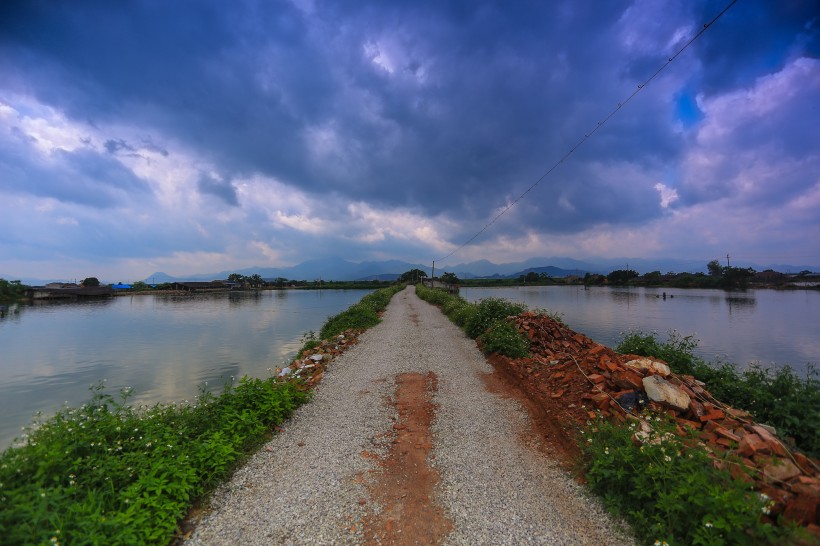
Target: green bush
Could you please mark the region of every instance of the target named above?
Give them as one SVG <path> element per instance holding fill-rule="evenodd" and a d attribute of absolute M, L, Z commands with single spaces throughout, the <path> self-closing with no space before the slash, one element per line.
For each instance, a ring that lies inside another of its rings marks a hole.
<path fill-rule="evenodd" d="M 220 396 L 204 394 L 197 403 L 134 408 L 126 404 L 128 392 L 124 391 L 120 402 L 97 387 L 90 402 L 78 408 L 68 408 L 30 428 L 26 444 L 6 449 L 0 458 L 0 544 L 169 544 L 178 522 L 197 498 L 201 497 L 236 466 L 245 453 L 262 442 L 269 431 L 309 397 L 296 383 L 243 378 L 237 386 L 228 386 Z"/>
<path fill-rule="evenodd" d="M 454 323 L 463 328 L 470 318 L 475 314 L 476 306 L 457 295 L 451 294 L 446 290 L 437 288 L 429 288 L 423 285 L 416 285 L 416 293 L 421 299 L 433 304 L 441 305 L 442 312 Z"/>
<path fill-rule="evenodd" d="M 442 307 L 442 311 L 447 315 L 449 319 L 457 325 L 463 328 L 471 316 L 475 313 L 476 309 L 475 305 L 468 302 L 460 298 L 454 298 Z"/>
<path fill-rule="evenodd" d="M 771 501 L 751 491 L 749 485 L 714 467 L 706 449 L 690 437 L 685 439 L 675 436 L 675 423 L 650 416 L 646 422 L 651 424 L 646 438 L 637 446 L 632 437 L 639 429 L 638 424 L 614 425 L 600 418 L 587 427 L 582 445 L 585 455 L 586 477 L 591 488 L 600 495 L 608 508 L 628 520 L 644 544 L 742 545 L 785 544 L 794 533 L 793 528 L 779 527 L 761 522 L 761 514 L 769 510 Z"/>
<path fill-rule="evenodd" d="M 502 320 L 509 316 L 517 315 L 527 310 L 524 304 L 510 302 L 499 298 L 487 298 L 477 302 L 475 312 L 469 317 L 465 325 L 465 330 L 468 336 L 475 339 L 481 335 L 486 331 L 497 321 Z"/>
<path fill-rule="evenodd" d="M 377 290 L 365 296 L 358 302 L 339 314 L 329 317 L 320 331 L 320 339 L 329 339 L 349 329 L 366 329 L 374 326 L 380 322 L 378 313 L 386 308 L 392 297 L 396 293 L 405 288 L 405 285 L 396 285 L 391 287 Z"/>
<path fill-rule="evenodd" d="M 0 302 L 7 301 L 14 301 L 23 297 L 27 287 L 18 280 L 8 281 L 4 279 L 0 278 Z"/>
<path fill-rule="evenodd" d="M 470 321 L 477 311 L 475 304 L 466 303 L 466 304 L 457 308 L 449 317 L 453 322 L 462 328 L 465 328 L 467 323 Z"/>
<path fill-rule="evenodd" d="M 480 337 L 483 345 L 482 348 L 486 354 L 493 353 L 498 353 L 513 358 L 520 358 L 528 355 L 529 347 L 529 342 L 525 335 L 519 332 L 513 323 L 506 320 L 499 320 L 492 324 L 488 330 Z"/>
<path fill-rule="evenodd" d="M 820 456 L 820 414 L 817 410 L 820 405 L 820 380 L 816 369 L 810 366 L 804 379 L 788 366 L 774 370 L 752 365 L 741 372 L 729 363 L 708 363 L 692 354 L 698 343 L 691 336 L 683 337 L 672 331 L 666 342 L 660 342 L 655 336 L 638 333 L 629 334 L 615 348 L 621 353 L 656 357 L 665 360 L 676 373 L 692 375 L 706 383 L 708 389 L 716 398 L 730 405 L 749 411 L 757 420 L 774 426 L 781 437 L 793 439 L 797 447 L 814 457 Z"/>

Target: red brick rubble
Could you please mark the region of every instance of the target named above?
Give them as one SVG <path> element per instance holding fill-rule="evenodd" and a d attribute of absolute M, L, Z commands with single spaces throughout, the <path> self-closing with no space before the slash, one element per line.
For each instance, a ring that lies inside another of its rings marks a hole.
<path fill-rule="evenodd" d="M 648 409 L 664 412 L 676 420 L 679 434 L 683 436 L 687 428 L 693 429 L 700 441 L 713 453 L 736 455 L 738 463 L 726 462 L 722 456 L 713 458 L 715 466 L 726 468 L 733 476 L 753 483 L 755 490 L 766 494 L 775 503 L 770 512 L 771 519 L 783 515 L 819 536 L 818 515 L 820 508 L 820 462 L 788 447 L 767 426 L 754 422 L 749 413 L 729 406 L 714 398 L 703 383 L 691 376 L 670 373 L 667 365 L 662 360 L 634 355 L 623 355 L 545 316 L 529 312 L 514 317 L 515 325 L 529 338 L 531 357 L 512 359 L 497 356 L 492 359 L 496 366 L 503 365 L 529 397 L 554 417 L 565 420 L 576 431 L 599 412 L 611 420 L 623 423 L 632 418 L 617 401 L 625 394 L 646 395 L 647 388 L 662 387 L 669 396 L 658 401 L 649 401 Z"/>

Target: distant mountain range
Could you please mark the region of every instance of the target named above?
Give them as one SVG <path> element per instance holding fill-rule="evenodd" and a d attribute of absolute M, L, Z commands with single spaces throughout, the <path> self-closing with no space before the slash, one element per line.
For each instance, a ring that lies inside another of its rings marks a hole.
<path fill-rule="evenodd" d="M 554 277 L 563 277 L 571 275 L 583 276 L 586 272 L 606 274 L 614 270 L 629 268 L 642 274 L 653 271 L 670 272 L 707 272 L 706 262 L 697 260 L 675 260 L 671 259 L 655 260 L 631 258 L 613 259 L 596 259 L 584 261 L 563 257 L 535 258 L 520 262 L 497 264 L 486 260 L 450 265 L 436 264 L 436 273 L 453 272 L 460 278 L 516 278 L 531 271 L 546 273 Z M 312 259 L 294 266 L 281 268 L 252 267 L 243 269 L 199 274 L 177 277 L 158 272 L 146 278 L 144 282 L 155 283 L 189 280 L 205 280 L 224 279 L 232 273 L 247 275 L 260 274 L 266 281 L 280 277 L 292 280 L 336 280 L 340 281 L 363 280 L 394 280 L 403 273 L 416 268 L 431 274 L 431 264 L 412 263 L 398 260 L 354 262 L 335 257 Z M 743 262 L 732 262 L 733 267 L 751 267 L 758 271 L 772 269 L 782 272 L 817 271 L 818 266 L 772 264 L 766 265 Z"/>
<path fill-rule="evenodd" d="M 653 271 L 670 272 L 707 272 L 706 261 L 665 259 L 657 260 L 630 258 L 607 259 L 595 258 L 585 261 L 564 257 L 534 258 L 520 262 L 498 264 L 485 260 L 456 264 L 436 264 L 436 273 L 453 272 L 460 278 L 516 278 L 531 271 L 543 272 L 555 277 L 574 275 L 583 276 L 586 272 L 606 274 L 614 270 L 629 268 L 642 274 Z M 247 275 L 258 274 L 268 280 L 280 277 L 292 280 L 336 280 L 340 281 L 363 280 L 394 280 L 403 273 L 416 268 L 431 274 L 431 264 L 410 263 L 398 260 L 355 262 L 336 257 L 329 257 L 305 261 L 295 266 L 278 268 L 256 267 L 207 273 L 193 273 L 188 275 L 174 276 L 161 272 L 156 272 L 142 280 L 147 283 L 155 283 L 225 279 L 232 273 Z M 819 271 L 820 266 L 777 264 L 764 265 L 748 262 L 733 262 L 732 266 L 751 267 L 758 271 L 770 269 L 786 273 L 796 273 L 804 270 Z M 21 282 L 31 285 L 41 285 L 54 281 L 65 281 L 69 279 L 43 279 L 23 278 Z M 0 274 L 0 278 L 11 280 L 21 278 Z M 122 279 L 100 279 L 104 283 L 118 282 Z"/>

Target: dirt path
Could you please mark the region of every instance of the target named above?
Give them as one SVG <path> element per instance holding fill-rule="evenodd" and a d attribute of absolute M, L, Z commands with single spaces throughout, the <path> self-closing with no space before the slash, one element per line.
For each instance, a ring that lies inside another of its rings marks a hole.
<path fill-rule="evenodd" d="M 417 298 L 412 288 L 396 295 L 387 310 L 382 323 L 362 336 L 359 344 L 330 365 L 313 401 L 299 410 L 282 432 L 254 456 L 214 498 L 213 512 L 200 522 L 189 544 L 628 544 L 632 541 L 620 534 L 598 504 L 586 498 L 577 484 L 552 459 L 521 405 L 513 401 L 473 342 L 435 308 Z"/>

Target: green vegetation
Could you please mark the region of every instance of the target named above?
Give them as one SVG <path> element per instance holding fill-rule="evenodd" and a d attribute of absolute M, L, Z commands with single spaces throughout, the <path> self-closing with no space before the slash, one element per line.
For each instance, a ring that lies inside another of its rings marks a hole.
<path fill-rule="evenodd" d="M 319 335 L 321 339 L 329 339 L 349 329 L 365 329 L 374 326 L 380 322 L 378 313 L 386 308 L 393 295 L 405 288 L 404 284 L 393 285 L 393 286 L 375 291 L 363 297 L 360 301 L 339 314 L 330 317 L 322 328 Z"/>
<path fill-rule="evenodd" d="M 479 301 L 476 305 L 476 310 L 468 320 L 465 326 L 465 331 L 467 335 L 473 338 L 477 338 L 483 334 L 498 321 L 503 320 L 510 316 L 515 316 L 527 310 L 526 305 L 522 304 L 514 303 L 498 298 L 487 298 Z"/>
<path fill-rule="evenodd" d="M 8 449 L 0 455 L 0 524 L 0 544 L 168 544 L 180 519 L 184 516 L 194 500 L 205 494 L 233 470 L 245 452 L 259 445 L 272 426 L 279 423 L 309 396 L 298 383 L 244 378 L 235 386 L 227 386 L 219 397 L 205 392 L 194 405 L 160 405 L 136 408 L 126 404 L 128 393 L 124 391 L 119 401 L 104 393 L 100 384 L 90 402 L 77 409 L 66 408 L 53 417 L 30 428 L 26 444 Z"/>
<path fill-rule="evenodd" d="M 820 285 L 814 287 L 807 283 L 820 283 L 820 274 L 805 270 L 796 275 L 789 275 L 770 270 L 758 272 L 751 268 L 723 266 L 715 259 L 707 264 L 708 274 L 703 272 L 683 273 L 652 271 L 642 275 L 631 269 L 614 270 L 607 274 L 585 272 L 583 276 L 552 277 L 546 273 L 530 271 L 515 278 L 504 278 L 500 277 L 465 279 L 459 281 L 460 285 L 466 287 L 500 287 L 530 285 L 544 286 L 549 285 L 621 286 L 639 286 L 689 288 L 708 288 L 729 290 L 762 287 L 820 289 Z M 800 285 L 793 283 L 805 283 Z"/>
<path fill-rule="evenodd" d="M 690 336 L 683 337 L 671 331 L 666 342 L 660 342 L 655 335 L 636 333 L 629 334 L 615 348 L 619 353 L 658 357 L 667 362 L 675 373 L 691 375 L 706 383 L 710 392 L 721 401 L 750 412 L 757 421 L 767 423 L 775 427 L 782 438 L 793 440 L 797 447 L 814 457 L 820 456 L 820 414 L 817 410 L 820 406 L 820 378 L 815 368 L 810 367 L 804 379 L 788 366 L 774 370 L 755 365 L 739 372 L 734 365 L 726 363 L 708 363 L 692 354 L 698 343 Z"/>
<path fill-rule="evenodd" d="M 501 277 L 485 278 L 460 279 L 458 284 L 464 287 L 505 287 L 510 286 L 533 285 L 576 284 L 580 284 L 577 278 L 554 278 L 544 273 L 529 272 L 516 278 L 499 278 Z"/>
<path fill-rule="evenodd" d="M 89 277 L 84 279 L 81 283 L 82 287 L 98 287 L 100 286 L 100 282 L 98 278 L 96 277 Z"/>
<path fill-rule="evenodd" d="M 18 300 L 24 297 L 26 288 L 19 280 L 8 281 L 4 279 L 0 279 L 0 302 L 10 302 Z"/>
<path fill-rule="evenodd" d="M 408 271 L 400 275 L 397 282 L 411 284 L 415 284 L 420 282 L 428 276 L 427 273 L 422 270 L 416 268 Z"/>
<path fill-rule="evenodd" d="M 586 440 L 581 442 L 585 457 L 586 477 L 591 488 L 600 495 L 608 508 L 631 523 L 640 540 L 645 544 L 739 545 L 788 544 L 795 531 L 793 527 L 775 526 L 761 521 L 761 514 L 769 511 L 771 501 L 764 496 L 752 492 L 748 484 L 732 478 L 728 471 L 715 469 L 706 449 L 691 437 L 682 438 L 675 435 L 675 424 L 660 417 L 646 414 L 640 424 L 634 421 L 625 425 L 615 425 L 601 418 L 589 424 L 585 432 Z M 634 440 L 636 434 L 646 434 L 639 442 Z"/>
<path fill-rule="evenodd" d="M 488 354 L 493 353 L 498 353 L 513 358 L 519 358 L 527 356 L 529 352 L 529 344 L 527 338 L 522 335 L 514 324 L 506 320 L 498 320 L 491 325 L 481 337 L 483 351 Z"/>
<path fill-rule="evenodd" d="M 105 393 L 102 384 L 94 388 L 91 400 L 79 408 L 66 408 L 47 420 L 38 419 L 23 437 L 24 442 L 0 453 L 0 545 L 35 544 L 168 544 L 173 538 L 179 520 L 266 439 L 274 426 L 282 422 L 295 408 L 309 399 L 309 392 L 299 379 L 282 380 L 242 378 L 237 385 L 227 385 L 220 395 L 205 392 L 193 403 L 133 407 L 127 403 L 130 392 L 123 390 L 119 399 Z M 363 328 L 379 321 L 376 312 L 384 309 L 393 295 L 405 286 L 398 285 L 369 294 L 347 311 L 330 318 L 322 331 L 330 338 L 339 328 Z M 319 343 L 312 331 L 304 336 L 304 350 Z"/>
<path fill-rule="evenodd" d="M 455 273 L 445 272 L 440 276 L 440 280 L 445 283 L 453 285 L 459 284 L 460 280 Z"/>
<path fill-rule="evenodd" d="M 496 353 L 515 358 L 527 356 L 530 343 L 507 318 L 522 313 L 528 309 L 524 304 L 513 303 L 497 298 L 486 298 L 475 304 L 469 303 L 462 298 L 443 289 L 432 289 L 418 284 L 415 291 L 419 297 L 430 303 L 441 306 L 442 312 L 453 322 L 465 330 L 468 336 L 475 339 L 480 338 L 485 353 Z"/>

